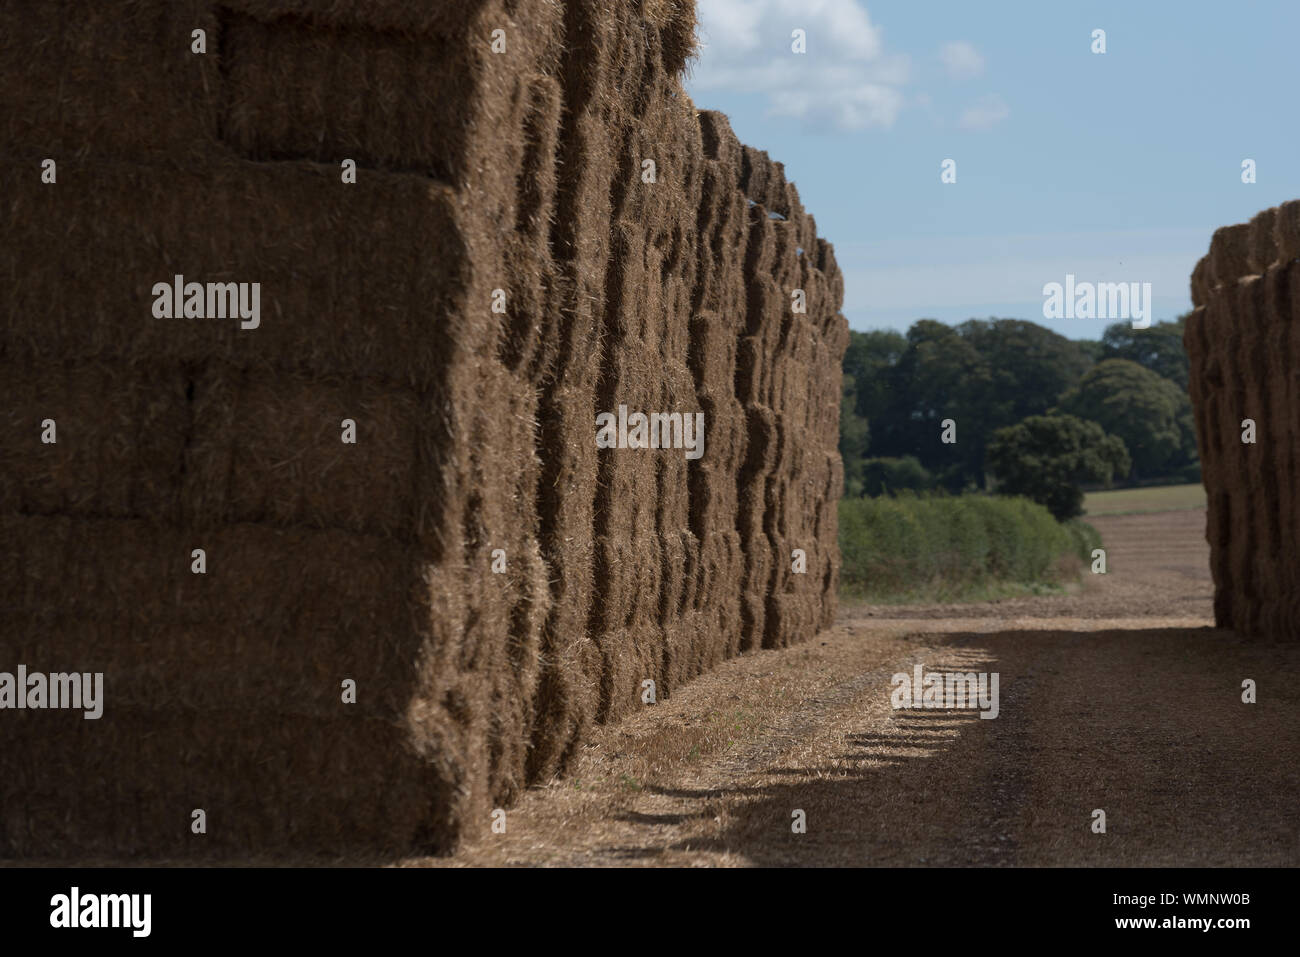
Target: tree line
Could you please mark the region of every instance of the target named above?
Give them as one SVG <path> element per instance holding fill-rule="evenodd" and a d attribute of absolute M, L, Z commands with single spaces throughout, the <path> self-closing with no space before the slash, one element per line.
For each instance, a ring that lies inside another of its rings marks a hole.
<path fill-rule="evenodd" d="M 847 496 L 892 494 L 903 489 L 989 490 L 1027 496 L 1047 506 L 1061 520 L 1081 513 L 1083 486 L 1194 481 L 1200 480 L 1192 411 L 1187 391 L 1188 361 L 1182 344 L 1185 316 L 1138 330 L 1123 322 L 1108 326 L 1100 340 L 1071 340 L 1033 322 L 1013 319 L 970 320 L 954 327 L 927 318 L 915 322 L 905 335 L 891 330 L 852 333 L 844 361 L 840 444 Z M 955 422 L 955 442 L 942 442 L 943 421 Z"/>

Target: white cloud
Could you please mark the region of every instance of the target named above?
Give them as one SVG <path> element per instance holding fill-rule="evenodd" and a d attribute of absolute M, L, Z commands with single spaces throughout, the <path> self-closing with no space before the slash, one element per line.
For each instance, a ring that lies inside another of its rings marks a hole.
<path fill-rule="evenodd" d="M 1009 116 L 1010 110 L 1006 103 L 997 94 L 992 94 L 983 97 L 963 112 L 958 122 L 958 126 L 962 129 L 981 131 L 988 130 L 1004 120 Z"/>
<path fill-rule="evenodd" d="M 950 77 L 955 80 L 967 80 L 980 76 L 983 72 L 985 64 L 983 56 L 969 43 L 962 41 L 946 43 L 940 51 L 940 57 Z"/>
<path fill-rule="evenodd" d="M 812 125 L 828 125 L 844 129 L 886 128 L 892 125 L 906 99 L 902 90 L 911 68 L 907 56 L 885 53 L 881 28 L 873 23 L 859 0 L 699 0 L 701 52 L 691 74 L 691 89 L 762 94 L 768 101 L 770 115 L 797 117 Z M 796 29 L 805 30 L 807 53 L 792 53 L 792 33 Z"/>

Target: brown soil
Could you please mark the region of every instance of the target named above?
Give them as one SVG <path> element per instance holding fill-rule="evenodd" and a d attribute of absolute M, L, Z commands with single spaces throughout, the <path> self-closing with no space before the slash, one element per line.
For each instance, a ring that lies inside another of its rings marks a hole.
<path fill-rule="evenodd" d="M 1088 575 L 1073 594 L 954 606 L 843 607 L 835 626 L 804 646 L 744 654 L 616 725 L 596 729 L 565 778 L 528 790 L 509 812 L 504 835 L 484 829 L 452 858 L 409 860 L 406 865 L 924 866 L 929 865 L 1295 865 L 1300 862 L 1300 831 L 1293 796 L 1300 783 L 1299 646 L 1248 640 L 1214 628 L 1203 511 L 1097 518 L 1093 522 L 1106 540 L 1108 575 Z M 982 721 L 973 711 L 893 710 L 890 677 L 917 663 L 929 670 L 999 672 L 1001 715 Z M 1258 704 L 1241 703 L 1244 678 L 1258 682 Z M 1107 834 L 1092 834 L 1093 810 L 1107 814 Z M 792 834 L 792 811 L 806 813 L 807 833 Z"/>

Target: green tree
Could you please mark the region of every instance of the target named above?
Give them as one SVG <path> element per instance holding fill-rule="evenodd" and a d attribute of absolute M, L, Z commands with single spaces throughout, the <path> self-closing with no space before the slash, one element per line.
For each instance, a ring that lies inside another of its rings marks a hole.
<path fill-rule="evenodd" d="M 1183 336 L 1187 315 L 1172 321 L 1158 322 L 1145 329 L 1135 329 L 1127 322 L 1111 324 L 1105 330 L 1102 340 L 1103 359 L 1125 359 L 1134 362 L 1172 382 L 1185 392 L 1188 388 L 1189 374 L 1189 361 L 1183 345 Z"/>
<path fill-rule="evenodd" d="M 934 483 L 932 477 L 915 457 L 909 456 L 901 458 L 868 458 L 863 463 L 862 477 L 864 495 L 875 496 L 895 493 L 905 490 L 922 491 L 933 487 Z"/>
<path fill-rule="evenodd" d="M 956 492 L 971 484 L 983 484 L 983 439 L 987 431 L 987 409 L 991 392 L 991 375 L 986 361 L 955 329 L 937 321 L 925 319 L 914 323 L 907 333 L 907 347 L 890 373 L 890 401 L 885 415 L 873 427 L 872 455 L 890 457 L 914 456 L 948 488 Z M 957 423 L 957 444 L 941 443 L 942 421 L 951 418 Z"/>
<path fill-rule="evenodd" d="M 1082 483 L 1100 482 L 1108 486 L 1115 474 L 1127 474 L 1130 467 L 1129 457 L 1122 440 L 1115 436 L 1107 435 L 1098 424 L 1067 415 L 1030 416 L 1018 424 L 998 429 L 989 441 L 987 456 L 990 469 L 997 480 L 997 493 L 1008 495 L 1022 495 L 1045 506 L 1060 522 L 1082 514 Z"/>
<path fill-rule="evenodd" d="M 886 330 L 851 334 L 844 362 L 844 373 L 854 381 L 853 413 L 869 422 L 869 444 L 864 455 L 871 458 L 916 458 L 941 485 L 953 491 L 984 486 L 986 441 L 995 429 L 1050 410 L 1066 391 L 1077 386 L 1101 353 L 1101 342 L 1079 344 L 1035 323 L 1011 319 L 970 320 L 955 327 L 925 318 L 914 323 L 905 336 Z M 847 433 L 857 434 L 852 423 L 845 423 L 846 488 L 865 475 L 850 470 Z M 941 422 L 948 417 L 957 422 L 957 444 L 940 442 Z"/>
<path fill-rule="evenodd" d="M 893 370 L 907 348 L 907 338 L 894 330 L 876 330 L 864 333 L 851 331 L 843 365 L 844 374 L 854 380 L 856 402 L 855 412 L 870 422 L 886 415 L 892 400 Z"/>
<path fill-rule="evenodd" d="M 1100 340 L 1074 340 L 1075 344 L 1084 355 L 1089 359 L 1090 365 L 1098 362 L 1105 358 L 1105 348 L 1103 344 Z"/>
<path fill-rule="evenodd" d="M 872 440 L 872 422 L 885 423 L 889 405 L 893 368 L 906 347 L 906 339 L 899 333 L 889 330 L 878 330 L 865 333 L 850 330 L 850 339 L 843 362 L 843 392 L 840 427 L 840 449 L 845 471 L 845 495 L 858 496 L 863 494 L 863 463 Z"/>
<path fill-rule="evenodd" d="M 1122 439 L 1132 459 L 1132 477 L 1161 475 L 1184 466 L 1191 420 L 1190 401 L 1187 394 L 1172 382 L 1133 361 L 1121 359 L 1108 359 L 1098 364 L 1084 376 L 1078 387 L 1062 397 L 1059 411 L 1095 422 L 1107 432 Z"/>
<path fill-rule="evenodd" d="M 839 435 L 839 449 L 843 463 L 845 480 L 844 495 L 859 496 L 863 494 L 863 477 L 864 461 L 869 443 L 869 422 L 857 413 L 856 383 L 852 376 L 845 374 L 842 381 L 842 396 Z"/>
<path fill-rule="evenodd" d="M 1013 319 L 968 320 L 957 327 L 959 334 L 974 347 L 987 364 L 990 376 L 988 400 L 989 430 L 1017 422 L 1031 415 L 1045 414 L 1058 401 L 1063 393 L 1076 386 L 1095 361 L 1080 344 L 1032 322 Z"/>

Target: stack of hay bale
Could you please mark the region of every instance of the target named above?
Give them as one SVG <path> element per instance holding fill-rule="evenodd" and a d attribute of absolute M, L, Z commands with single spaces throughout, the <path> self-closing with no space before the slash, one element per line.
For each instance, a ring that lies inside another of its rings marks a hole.
<path fill-rule="evenodd" d="M 563 771 L 587 727 L 641 706 L 641 682 L 654 679 L 661 696 L 731 654 L 808 638 L 834 614 L 839 365 L 847 339 L 838 269 L 777 163 L 738 144 L 721 116 L 696 113 L 678 83 L 693 38 L 693 7 L 678 0 L 488 0 L 469 4 L 404 0 L 123 0 L 91 5 L 66 1 L 0 12 L 0 57 L 13 81 L 0 90 L 8 263 L 0 348 L 5 397 L 0 448 L 0 526 L 9 545 L 0 576 L 0 668 L 105 673 L 103 718 L 32 710 L 0 712 L 0 857 L 388 854 L 447 850 L 525 786 Z M 628 410 L 705 413 L 704 451 L 596 449 L 596 414 Z M 260 284 L 261 323 L 154 315 L 154 287 L 184 281 Z M 792 573 L 793 550 L 806 551 L 807 574 Z M 791 309 L 793 289 L 805 290 L 807 312 Z"/>
<path fill-rule="evenodd" d="M 1215 610 L 1217 625 L 1250 633 L 1292 637 L 1300 636 L 1300 565 L 1295 560 L 1295 544 L 1300 533 L 1300 420 L 1300 389 L 1296 371 L 1300 363 L 1300 200 L 1258 213 L 1251 222 L 1216 230 L 1208 255 L 1200 260 L 1192 275 L 1193 310 L 1183 336 L 1190 362 L 1189 386 L 1195 414 L 1204 483 L 1208 494 L 1207 535 L 1211 549 L 1211 568 L 1216 587 Z"/>

